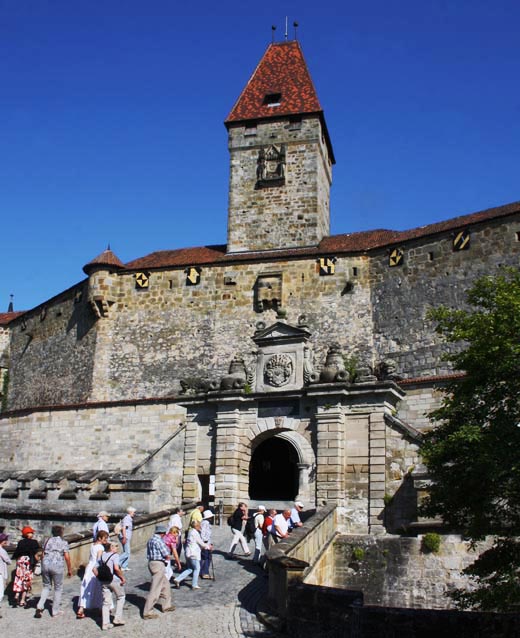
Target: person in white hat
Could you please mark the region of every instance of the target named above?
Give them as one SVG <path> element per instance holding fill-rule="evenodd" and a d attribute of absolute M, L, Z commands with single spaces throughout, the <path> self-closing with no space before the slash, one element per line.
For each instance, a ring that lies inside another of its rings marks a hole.
<path fill-rule="evenodd" d="M 304 508 L 304 504 L 300 501 L 296 501 L 293 508 L 291 509 L 290 524 L 291 529 L 297 527 L 302 527 L 302 522 L 300 518 L 300 512 L 302 512 Z"/>
<path fill-rule="evenodd" d="M 263 527 L 265 519 L 266 509 L 265 505 L 258 505 L 257 510 L 253 517 L 255 530 L 254 535 L 255 549 L 253 557 L 253 563 L 260 564 L 263 544 Z"/>
<path fill-rule="evenodd" d="M 121 531 L 119 535 L 119 540 L 122 547 L 122 553 L 120 557 L 120 567 L 123 571 L 127 571 L 130 569 L 128 565 L 131 553 L 131 540 L 133 529 L 133 518 L 136 512 L 136 508 L 132 506 L 127 508 L 127 513 L 121 522 Z"/>
<path fill-rule="evenodd" d="M 207 544 L 211 544 L 212 530 L 212 526 L 214 515 L 210 510 L 205 510 L 203 513 L 203 519 L 201 523 L 201 527 L 200 534 L 203 542 Z M 203 579 L 211 579 L 210 570 L 212 559 L 212 549 L 201 548 L 201 564 L 200 577 Z"/>

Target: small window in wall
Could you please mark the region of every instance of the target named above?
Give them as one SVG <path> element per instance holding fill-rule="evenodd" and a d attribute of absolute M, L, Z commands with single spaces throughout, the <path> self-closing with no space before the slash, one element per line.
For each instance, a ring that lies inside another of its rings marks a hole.
<path fill-rule="evenodd" d="M 357 277 L 358 275 L 358 269 L 357 267 L 353 267 L 352 270 L 352 275 L 353 277 Z"/>
<path fill-rule="evenodd" d="M 300 117 L 294 117 L 290 119 L 289 124 L 289 130 L 292 131 L 296 130 L 300 130 L 302 126 L 302 118 Z"/>
<path fill-rule="evenodd" d="M 263 104 L 269 107 L 275 107 L 280 106 L 281 100 L 281 93 L 270 93 L 265 95 L 264 99 Z"/>
<path fill-rule="evenodd" d="M 256 124 L 250 124 L 252 125 L 247 125 L 245 126 L 244 135 L 247 136 L 255 136 L 257 133 L 257 128 Z"/>
<path fill-rule="evenodd" d="M 520 241 L 520 231 L 517 231 L 516 234 L 516 241 Z"/>
<path fill-rule="evenodd" d="M 434 259 L 434 254 L 431 250 L 429 253 L 428 251 L 428 259 L 429 261 L 433 261 Z"/>

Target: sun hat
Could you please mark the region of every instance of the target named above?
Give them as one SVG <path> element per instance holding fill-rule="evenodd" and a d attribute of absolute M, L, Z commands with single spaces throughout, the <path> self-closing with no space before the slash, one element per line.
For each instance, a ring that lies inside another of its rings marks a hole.
<path fill-rule="evenodd" d="M 8 540 L 9 536 L 3 533 L 0 533 L 0 543 L 4 541 Z"/>
<path fill-rule="evenodd" d="M 35 533 L 35 531 L 32 527 L 28 526 L 24 526 L 21 531 L 22 535 L 22 536 L 26 536 L 26 535 L 31 533 Z"/>
<path fill-rule="evenodd" d="M 205 519 L 213 518 L 214 516 L 213 512 L 210 511 L 212 510 L 205 510 L 203 513 L 203 519 L 207 520 Z"/>
<path fill-rule="evenodd" d="M 300 507 L 303 508 L 304 506 L 304 505 L 301 501 L 297 501 L 294 503 L 296 507 Z"/>
<path fill-rule="evenodd" d="M 99 518 L 104 516 L 109 517 L 110 515 L 107 511 L 103 510 L 99 512 L 97 516 Z"/>
<path fill-rule="evenodd" d="M 135 507 L 131 506 L 127 508 L 127 512 L 130 513 L 136 512 L 137 511 Z"/>
<path fill-rule="evenodd" d="M 257 510 L 260 511 L 266 511 L 266 507 L 263 505 L 258 505 Z"/>
<path fill-rule="evenodd" d="M 161 524 L 160 524 L 156 526 L 155 531 L 156 534 L 166 534 L 168 530 L 167 529 L 165 525 Z"/>

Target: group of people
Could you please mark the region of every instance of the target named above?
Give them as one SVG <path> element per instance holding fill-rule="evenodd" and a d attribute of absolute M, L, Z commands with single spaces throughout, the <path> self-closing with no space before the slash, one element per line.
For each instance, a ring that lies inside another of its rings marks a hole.
<path fill-rule="evenodd" d="M 31 526 L 24 526 L 21 531 L 22 537 L 18 543 L 12 557 L 16 562 L 16 567 L 12 586 L 13 596 L 13 604 L 18 607 L 26 607 L 28 598 L 32 589 L 33 578 L 39 566 L 41 570 L 42 582 L 42 592 L 36 608 L 36 617 L 40 617 L 51 588 L 55 589 L 52 607 L 52 616 L 56 617 L 62 614 L 60 608 L 65 566 L 69 578 L 72 574 L 68 543 L 63 538 L 64 530 L 62 526 L 57 525 L 52 527 L 51 535 L 41 547 L 34 537 L 35 531 Z M 0 617 L 1 607 L 8 575 L 7 566 L 12 562 L 5 549 L 9 540 L 8 534 L 0 533 Z"/>
<path fill-rule="evenodd" d="M 182 582 L 191 576 L 191 590 L 200 590 L 199 579 L 212 579 L 212 525 L 215 514 L 200 501 L 189 515 L 187 529 L 183 530 L 185 511 L 177 507 L 166 525 L 157 525 L 154 533 L 147 543 L 146 551 L 151 581 L 150 590 L 142 613 L 145 620 L 158 617 L 153 608 L 160 602 L 163 613 L 173 611 L 171 586 L 179 588 Z M 130 570 L 131 544 L 135 507 L 129 507 L 125 516 L 114 528 L 120 542 L 111 541 L 108 523 L 110 513 L 101 510 L 93 527 L 93 540 L 81 583 L 78 607 L 76 614 L 77 619 L 86 618 L 86 610 L 101 610 L 102 630 L 125 624 L 123 617 L 125 572 Z M 65 569 L 68 577 L 72 576 L 69 546 L 64 537 L 64 527 L 57 525 L 52 527 L 52 534 L 41 546 L 34 537 L 36 530 L 26 525 L 12 557 L 16 564 L 12 588 L 14 606 L 25 607 L 32 588 L 33 577 L 40 565 L 42 578 L 42 592 L 36 607 L 35 617 L 41 619 L 50 590 L 54 589 L 51 614 L 54 619 L 64 613 L 60 609 Z M 259 505 L 255 513 L 249 517 L 247 505 L 241 502 L 228 520 L 233 536 L 227 557 L 232 558 L 239 543 L 245 556 L 251 555 L 248 542 L 254 539 L 255 547 L 253 562 L 259 564 L 270 545 L 286 538 L 292 529 L 302 525 L 300 515 L 304 504 L 297 500 L 292 508 L 282 512 Z M 5 549 L 10 537 L 0 532 L 0 610 L 8 575 L 7 566 L 12 562 Z M 184 570 L 181 560 L 182 550 L 187 561 Z M 114 608 L 113 595 L 117 601 Z"/>
<path fill-rule="evenodd" d="M 214 515 L 209 509 L 205 510 L 203 503 L 198 503 L 189 516 L 188 528 L 185 534 L 185 542 L 182 541 L 183 521 L 184 511 L 180 508 L 175 509 L 167 525 L 157 525 L 154 534 L 147 544 L 148 568 L 152 577 L 150 589 L 143 612 L 143 619 L 148 620 L 158 616 L 153 610 L 156 604 L 160 601 L 162 611 L 166 612 L 174 610 L 171 600 L 171 591 L 170 582 L 178 589 L 182 582 L 191 576 L 191 590 L 199 590 L 199 576 L 203 579 L 211 579 L 210 571 L 213 547 L 211 540 L 212 533 L 211 526 Z M 186 567 L 183 571 L 180 557 L 183 548 L 186 561 Z M 174 569 L 181 573 L 173 577 Z"/>
<path fill-rule="evenodd" d="M 264 505 L 258 505 L 256 512 L 250 518 L 246 503 L 240 502 L 234 512 L 228 519 L 228 524 L 231 528 L 233 536 L 228 553 L 228 558 L 233 558 L 237 547 L 240 542 L 245 557 L 250 556 L 248 541 L 254 538 L 255 548 L 252 563 L 261 564 L 263 556 L 273 543 L 277 543 L 285 539 L 294 528 L 302 526 L 300 515 L 304 508 L 302 501 L 296 501 L 292 509 L 286 509 L 279 513 L 274 509 L 267 510 Z"/>

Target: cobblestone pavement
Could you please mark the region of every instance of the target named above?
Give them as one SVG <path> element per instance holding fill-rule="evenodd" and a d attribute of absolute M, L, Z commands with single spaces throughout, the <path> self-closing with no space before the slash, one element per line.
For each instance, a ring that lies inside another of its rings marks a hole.
<path fill-rule="evenodd" d="M 157 609 L 158 618 L 144 621 L 141 617 L 150 579 L 144 550 L 132 555 L 130 566 L 131 570 L 125 573 L 127 579 L 124 615 L 126 625 L 101 632 L 98 618 L 90 617 L 80 620 L 76 619 L 74 610 L 80 587 L 80 579 L 76 576 L 65 580 L 62 602 L 63 616 L 53 619 L 47 609 L 42 619 L 34 619 L 34 612 L 40 588 L 39 583 L 35 583 L 35 593 L 27 609 L 9 607 L 5 597 L 2 606 L 3 618 L 0 618 L 0 636 L 25 637 L 29 632 L 44 638 L 80 638 L 103 635 L 110 636 L 144 636 L 186 638 L 205 636 L 228 637 L 271 638 L 275 635 L 258 621 L 255 614 L 259 602 L 267 591 L 267 579 L 260 568 L 252 564 L 250 559 L 227 560 L 224 556 L 231 540 L 229 527 L 214 527 L 213 539 L 215 547 L 214 556 L 215 580 L 199 580 L 201 590 L 191 590 L 189 579 L 181 584 L 180 590 L 172 588 L 172 600 L 176 607 L 176 612 L 163 614 Z"/>

